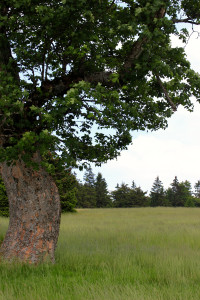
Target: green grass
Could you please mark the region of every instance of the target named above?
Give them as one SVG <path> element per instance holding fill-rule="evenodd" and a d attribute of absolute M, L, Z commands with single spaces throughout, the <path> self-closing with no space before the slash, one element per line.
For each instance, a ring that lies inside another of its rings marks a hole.
<path fill-rule="evenodd" d="M 79 210 L 77 214 L 66 214 L 62 216 L 61 230 L 56 255 L 57 261 L 55 265 L 48 265 L 32 266 L 0 263 L 0 300 L 36 300 L 57 299 L 88 300 L 92 299 L 99 300 L 188 300 L 200 300 L 200 209 L 196 208 L 134 208 L 132 209 L 97 209 Z M 0 239 L 5 233 L 7 225 L 7 219 L 0 218 Z"/>

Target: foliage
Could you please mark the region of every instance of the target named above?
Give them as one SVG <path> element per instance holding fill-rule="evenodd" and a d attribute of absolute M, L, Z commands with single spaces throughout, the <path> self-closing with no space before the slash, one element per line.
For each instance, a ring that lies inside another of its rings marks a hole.
<path fill-rule="evenodd" d="M 0 215 L 3 216 L 8 217 L 9 215 L 9 207 L 8 198 L 6 193 L 6 189 L 4 184 L 1 178 L 0 179 Z"/>
<path fill-rule="evenodd" d="M 158 176 L 157 176 L 153 184 L 150 194 L 150 198 L 151 200 L 150 205 L 153 206 L 168 206 L 167 203 L 164 189 L 163 184 L 160 180 Z"/>
<path fill-rule="evenodd" d="M 200 198 L 195 198 L 193 199 L 195 207 L 200 207 Z"/>
<path fill-rule="evenodd" d="M 110 207 L 112 206 L 112 202 L 109 194 L 107 188 L 107 184 L 105 179 L 103 178 L 101 173 L 98 173 L 96 179 L 95 183 L 96 199 L 96 207 Z"/>
<path fill-rule="evenodd" d="M 200 180 L 198 180 L 195 184 L 194 189 L 195 187 L 195 193 L 194 194 L 196 198 L 200 198 Z"/>
<path fill-rule="evenodd" d="M 95 181 L 95 176 L 90 166 L 89 166 L 84 175 L 85 184 L 79 183 L 78 182 L 77 188 L 78 186 L 77 197 L 77 207 L 89 208 L 90 207 L 96 207 L 96 200 Z"/>
<path fill-rule="evenodd" d="M 190 182 L 186 180 L 186 181 L 179 183 L 179 182 L 176 176 L 175 177 L 171 185 L 171 188 L 168 188 L 167 193 L 167 198 L 169 202 L 172 206 L 194 206 L 194 201 L 192 195 Z"/>
<path fill-rule="evenodd" d="M 90 166 L 86 171 L 84 175 L 84 184 L 83 184 L 79 182 L 77 186 L 77 198 L 78 200 L 77 207 L 89 208 L 92 207 L 92 208 L 97 207 L 110 207 L 112 206 L 112 202 L 109 193 L 108 193 L 106 180 L 103 178 L 101 173 L 98 173 L 97 177 L 95 179 L 95 176 Z"/>
<path fill-rule="evenodd" d="M 76 177 L 72 174 L 70 169 L 68 169 L 61 173 L 61 175 L 59 172 L 59 177 L 57 173 L 56 182 L 57 186 L 59 191 L 61 204 L 61 208 L 62 212 L 75 212 L 75 208 L 77 203 L 76 192 L 77 192 L 77 188 L 76 186 L 77 182 Z"/>
<path fill-rule="evenodd" d="M 121 186 L 117 185 L 115 190 L 110 194 L 112 194 L 113 202 L 114 207 L 137 207 L 148 206 L 148 198 L 145 196 L 146 192 L 143 192 L 140 187 L 136 187 L 135 183 L 133 181 L 131 189 L 127 184 L 123 183 L 122 182 Z"/>
<path fill-rule="evenodd" d="M 96 207 L 96 196 L 95 187 L 92 187 L 87 184 L 87 183 L 84 184 L 80 182 L 77 185 L 77 195 L 76 193 L 77 201 L 77 207 L 80 208 L 92 208 Z"/>
<path fill-rule="evenodd" d="M 115 189 L 112 193 L 113 203 L 114 207 L 129 207 L 132 203 L 130 193 L 131 193 L 131 189 L 129 188 L 127 184 L 123 183 L 122 182 L 121 187 L 118 183 Z"/>
<path fill-rule="evenodd" d="M 91 0 L 64 1 L 48 0 L 44 1 L 36 0 L 10 0 L 0 2 L 0 98 L 0 129 L 1 137 L 0 160 L 11 162 L 20 155 L 27 164 L 32 164 L 31 157 L 38 149 L 42 155 L 48 152 L 58 153 L 66 167 L 79 166 L 80 168 L 89 161 L 99 164 L 115 157 L 131 143 L 131 130 L 155 130 L 167 127 L 167 120 L 179 105 L 192 110 L 191 95 L 199 101 L 200 81 L 199 75 L 191 69 L 185 55 L 184 48 L 172 46 L 170 40 L 172 33 L 187 42 L 187 23 L 199 23 L 199 9 L 198 1 L 188 1 L 168 0 L 136 1 L 124 0 L 121 4 L 116 1 L 106 0 L 97 1 Z M 180 21 L 186 28 L 179 32 L 176 27 Z"/>
<path fill-rule="evenodd" d="M 95 176 L 92 170 L 91 166 L 89 166 L 85 172 L 84 177 L 85 184 L 90 187 L 93 188 L 95 187 Z"/>

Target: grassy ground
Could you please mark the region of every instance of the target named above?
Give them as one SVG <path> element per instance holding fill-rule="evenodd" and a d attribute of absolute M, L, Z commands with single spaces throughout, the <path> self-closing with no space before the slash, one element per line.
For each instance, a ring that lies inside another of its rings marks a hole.
<path fill-rule="evenodd" d="M 54 265 L 29 266 L 0 263 L 0 300 L 44 300 L 48 299 L 101 300 L 185 300 L 200 300 L 200 209 L 196 208 L 134 208 L 132 209 L 103 209 L 79 210 L 77 214 L 62 215 L 61 231 L 56 256 L 58 262 Z M 0 238 L 5 233 L 7 225 L 7 219 L 0 218 Z"/>

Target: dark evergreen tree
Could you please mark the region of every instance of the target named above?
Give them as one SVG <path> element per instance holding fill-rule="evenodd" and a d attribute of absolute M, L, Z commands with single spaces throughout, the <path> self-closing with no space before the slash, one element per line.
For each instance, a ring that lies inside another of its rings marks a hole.
<path fill-rule="evenodd" d="M 200 180 L 199 180 L 195 183 L 194 188 L 194 199 L 193 197 L 194 204 L 196 207 L 200 207 Z"/>
<path fill-rule="evenodd" d="M 88 208 L 92 208 L 96 207 L 96 199 L 95 180 L 95 176 L 93 172 L 91 167 L 89 167 L 86 171 L 84 175 L 84 184 L 80 183 L 78 184 L 77 197 L 77 207 Z"/>
<path fill-rule="evenodd" d="M 131 206 L 129 207 L 144 207 L 149 206 L 149 200 L 147 196 L 146 197 L 147 192 L 145 192 L 140 188 L 142 187 L 134 187 L 136 188 L 131 188 L 130 195 L 131 202 Z"/>
<path fill-rule="evenodd" d="M 95 176 L 92 170 L 91 166 L 89 166 L 85 172 L 84 177 L 85 184 L 86 184 L 91 187 L 95 187 Z"/>
<path fill-rule="evenodd" d="M 96 207 L 110 207 L 112 206 L 112 202 L 109 194 L 107 188 L 107 184 L 105 179 L 103 178 L 101 173 L 98 173 L 97 177 L 96 178 L 95 184 L 96 198 Z"/>
<path fill-rule="evenodd" d="M 194 186 L 195 190 L 195 194 L 194 192 L 195 197 L 200 199 L 200 180 L 198 180 L 195 184 Z"/>
<path fill-rule="evenodd" d="M 86 184 L 79 183 L 78 185 L 76 197 L 77 197 L 77 207 L 80 208 L 95 208 L 96 206 L 96 195 L 95 188 L 91 187 Z"/>
<path fill-rule="evenodd" d="M 130 207 L 131 199 L 131 190 L 126 183 L 122 183 L 120 187 L 117 183 L 117 185 L 115 189 L 111 194 L 112 194 L 113 202 L 114 207 Z"/>
<path fill-rule="evenodd" d="M 160 180 L 158 176 L 157 176 L 153 184 L 150 194 L 150 205 L 155 207 L 156 206 L 166 206 L 166 198 L 164 189 L 163 184 Z"/>
<path fill-rule="evenodd" d="M 184 203 L 184 206 L 187 207 L 193 207 L 195 206 L 193 194 L 192 196 L 192 190 L 191 183 L 187 180 L 185 181 L 180 183 L 179 188 L 179 192 L 180 198 L 182 203 Z"/>
<path fill-rule="evenodd" d="M 8 198 L 6 193 L 6 189 L 1 177 L 0 178 L 0 216 L 3 216 L 8 217 L 9 215 L 9 205 Z"/>
<path fill-rule="evenodd" d="M 148 206 L 149 203 L 148 198 L 146 195 L 146 192 L 143 192 L 141 188 L 136 186 L 134 182 L 134 180 L 130 189 L 127 184 L 123 183 L 122 182 L 121 186 L 117 185 L 115 191 L 112 192 L 113 202 L 115 207 L 137 207 Z"/>
<path fill-rule="evenodd" d="M 171 184 L 171 192 L 169 187 L 168 192 L 168 194 L 167 194 L 169 198 L 168 199 L 172 206 L 184 206 L 184 203 L 182 203 L 180 198 L 178 197 L 180 196 L 179 193 L 179 182 L 177 177 L 176 175 L 172 183 Z"/>
<path fill-rule="evenodd" d="M 179 182 L 176 176 L 171 184 L 171 188 L 168 188 L 166 195 L 168 200 L 171 205 L 176 207 L 181 206 L 193 206 L 194 204 L 193 197 L 192 199 L 191 185 L 189 181 L 185 181 L 180 183 Z"/>
<path fill-rule="evenodd" d="M 137 187 L 134 181 L 133 180 L 131 187 L 130 194 L 130 198 L 131 202 L 130 203 L 130 207 L 144 207 L 149 205 L 149 201 L 147 195 L 146 197 L 147 192 L 145 192 L 140 188 L 142 187 Z"/>
<path fill-rule="evenodd" d="M 75 209 L 77 202 L 76 194 L 77 190 L 77 181 L 75 175 L 72 174 L 70 169 L 68 169 L 61 173 L 57 174 L 56 183 L 60 194 L 61 208 L 62 212 L 75 212 Z"/>

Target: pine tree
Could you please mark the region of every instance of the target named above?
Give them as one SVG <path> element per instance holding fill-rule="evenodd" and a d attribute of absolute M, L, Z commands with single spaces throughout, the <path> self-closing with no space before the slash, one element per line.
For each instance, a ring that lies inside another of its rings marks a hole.
<path fill-rule="evenodd" d="M 171 193 L 169 194 L 170 196 L 169 202 L 173 205 L 171 206 L 183 206 L 183 204 L 184 203 L 180 202 L 179 195 L 179 182 L 177 177 L 176 175 L 172 183 L 171 184 Z"/>
<path fill-rule="evenodd" d="M 56 182 L 60 195 L 61 208 L 62 212 L 75 212 L 75 207 L 77 203 L 76 193 L 77 191 L 77 181 L 75 175 L 72 174 L 70 169 L 66 169 L 61 173 L 57 174 Z"/>
<path fill-rule="evenodd" d="M 93 172 L 91 167 L 89 167 L 86 171 L 84 175 L 84 184 L 80 183 L 78 184 L 77 197 L 77 207 L 88 208 L 92 208 L 96 207 L 96 199 L 95 180 L 95 176 Z"/>
<path fill-rule="evenodd" d="M 108 192 L 107 188 L 107 184 L 105 179 L 103 178 L 101 173 L 98 173 L 95 183 L 96 197 L 96 206 L 99 207 L 111 207 L 112 205 L 111 199 Z"/>
<path fill-rule="evenodd" d="M 165 193 L 164 189 L 163 184 L 160 180 L 158 176 L 157 176 L 153 184 L 150 194 L 150 198 L 151 200 L 150 205 L 153 206 L 166 206 L 166 200 Z"/>
<path fill-rule="evenodd" d="M 176 176 L 175 177 L 171 185 L 171 188 L 168 188 L 167 193 L 167 198 L 171 205 L 176 207 L 188 205 L 192 206 L 194 205 L 190 204 L 194 202 L 192 197 L 191 186 L 190 182 L 186 180 L 186 181 L 179 183 L 179 182 Z"/>
<path fill-rule="evenodd" d="M 115 191 L 112 192 L 113 202 L 115 207 L 139 207 L 148 206 L 148 197 L 146 196 L 146 192 L 143 192 L 141 188 L 136 186 L 133 180 L 131 188 L 126 184 L 124 183 L 121 184 L 121 186 L 117 185 Z"/>
<path fill-rule="evenodd" d="M 149 203 L 147 195 L 146 197 L 147 192 L 145 192 L 140 188 L 142 187 L 137 187 L 136 185 L 132 185 L 130 193 L 130 201 L 131 199 L 130 207 L 144 207 L 149 206 Z"/>
<path fill-rule="evenodd" d="M 91 187 L 95 187 L 95 176 L 92 170 L 91 166 L 90 165 L 86 171 L 85 170 L 84 178 L 85 184 L 86 184 Z"/>
<path fill-rule="evenodd" d="M 200 199 L 200 180 L 198 180 L 195 184 L 194 186 L 195 190 L 195 194 L 194 192 L 195 197 Z"/>
<path fill-rule="evenodd" d="M 131 190 L 126 183 L 122 183 L 120 187 L 118 183 L 115 189 L 111 194 L 112 194 L 113 201 L 113 205 L 116 207 L 130 207 L 131 197 Z"/>

